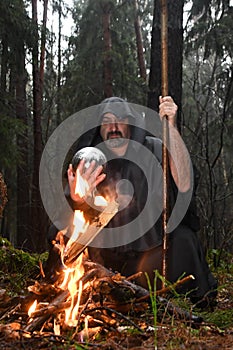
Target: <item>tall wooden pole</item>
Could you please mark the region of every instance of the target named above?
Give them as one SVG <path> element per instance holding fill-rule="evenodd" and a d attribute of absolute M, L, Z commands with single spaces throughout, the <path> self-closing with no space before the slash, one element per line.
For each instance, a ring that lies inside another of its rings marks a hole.
<path fill-rule="evenodd" d="M 167 119 L 165 115 L 162 122 L 162 139 L 163 143 L 162 148 L 162 157 L 163 179 L 163 212 L 162 219 L 163 241 L 162 268 L 162 275 L 164 278 L 162 287 L 165 288 L 164 281 L 167 277 L 167 248 L 168 244 L 167 235 L 168 209 L 169 208 L 168 197 L 168 163 L 168 147 L 169 137 L 168 132 Z M 162 89 L 162 96 L 168 96 L 168 19 L 167 0 L 161 0 L 161 69 L 162 77 L 161 75 Z"/>

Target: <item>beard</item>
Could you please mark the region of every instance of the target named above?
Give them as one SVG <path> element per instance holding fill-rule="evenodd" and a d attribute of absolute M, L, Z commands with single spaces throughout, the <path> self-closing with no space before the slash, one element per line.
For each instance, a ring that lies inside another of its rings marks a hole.
<path fill-rule="evenodd" d="M 118 148 L 124 145 L 128 142 L 128 139 L 120 137 L 121 138 L 116 138 L 108 139 L 105 141 L 106 145 L 109 149 L 114 148 Z"/>

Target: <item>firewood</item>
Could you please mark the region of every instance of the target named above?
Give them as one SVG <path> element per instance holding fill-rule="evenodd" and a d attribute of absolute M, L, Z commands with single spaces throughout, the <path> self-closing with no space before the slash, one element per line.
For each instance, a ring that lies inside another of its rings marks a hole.
<path fill-rule="evenodd" d="M 63 311 L 70 306 L 70 302 L 66 301 L 62 302 L 58 305 L 49 304 L 48 306 L 40 308 L 40 309 L 33 312 L 30 316 L 32 318 L 37 318 L 45 315 L 46 314 L 51 315 L 55 315 L 58 313 Z"/>
<path fill-rule="evenodd" d="M 28 287 L 29 292 L 31 292 L 39 296 L 43 296 L 43 295 L 47 296 L 52 295 L 57 295 L 60 289 L 55 285 L 53 284 L 36 281 L 35 281 L 34 285 Z"/>
<path fill-rule="evenodd" d="M 145 310 L 149 304 L 144 301 L 150 301 L 150 294 L 148 290 L 132 282 L 120 274 L 112 271 L 97 263 L 84 259 L 83 261 L 84 273 L 81 279 L 83 287 L 80 303 L 80 307 L 77 322 L 78 324 L 83 321 L 85 316 L 89 315 L 98 320 L 108 327 L 112 327 L 115 322 L 114 318 L 103 312 L 101 314 L 100 310 L 110 310 L 121 315 L 127 313 L 132 310 L 141 310 Z M 45 296 L 47 291 L 52 290 L 55 294 L 54 298 L 45 307 L 40 301 L 35 312 L 30 315 L 30 321 L 23 331 L 31 332 L 42 326 L 51 316 L 55 316 L 63 311 L 70 306 L 70 295 L 68 289 L 63 291 L 59 290 L 58 286 L 54 288 L 49 287 L 44 283 L 37 282 L 34 287 L 28 289 L 32 290 L 38 297 Z M 178 315 L 179 318 L 199 323 L 200 319 L 181 309 L 176 307 L 168 300 L 157 296 L 159 304 L 165 307 L 170 313 Z"/>
<path fill-rule="evenodd" d="M 46 322 L 49 318 L 51 314 L 49 312 L 45 312 L 44 315 L 40 316 L 37 317 L 30 322 L 24 329 L 24 331 L 28 332 L 32 332 L 38 328 Z M 57 306 L 64 302 L 67 298 L 69 296 L 69 292 L 70 291 L 66 290 L 64 291 L 56 297 L 50 305 L 51 307 L 53 306 Z M 54 312 L 55 314 L 55 311 Z"/>
<path fill-rule="evenodd" d="M 5 340 L 10 341 L 17 339 L 20 339 L 20 336 L 19 331 L 21 327 L 21 326 L 18 322 L 14 322 L 4 325 L 5 324 L 0 324 L 0 336 L 1 334 L 3 335 Z"/>
<path fill-rule="evenodd" d="M 76 261 L 78 257 L 86 248 L 93 240 L 98 234 L 108 223 L 118 211 L 118 203 L 113 201 L 108 203 L 106 207 L 91 223 L 87 228 L 85 232 L 80 234 L 77 241 L 72 242 L 72 243 L 65 252 L 63 259 L 66 266 L 70 266 Z"/>
<path fill-rule="evenodd" d="M 125 277 L 118 273 L 114 273 L 114 272 L 97 263 L 95 263 L 89 260 L 85 260 L 84 259 L 83 264 L 85 271 L 90 271 L 91 268 L 91 273 L 95 275 L 96 279 L 98 279 L 104 281 L 107 277 L 111 277 L 111 281 L 116 285 L 118 285 L 127 288 L 134 294 L 135 294 L 135 298 L 139 298 L 148 295 L 148 290 L 132 282 Z"/>
<path fill-rule="evenodd" d="M 190 275 L 189 275 L 177 281 L 169 286 L 156 291 L 156 295 L 161 295 L 176 289 L 176 288 L 185 283 L 191 280 L 192 279 L 194 279 L 194 276 Z M 148 291 L 147 295 L 142 296 L 142 297 L 137 299 L 137 302 L 145 301 L 145 300 L 150 298 L 150 294 Z"/>

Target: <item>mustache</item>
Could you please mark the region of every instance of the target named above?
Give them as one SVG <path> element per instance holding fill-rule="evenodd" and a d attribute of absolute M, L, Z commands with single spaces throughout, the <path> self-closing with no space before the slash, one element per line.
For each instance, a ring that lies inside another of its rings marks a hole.
<path fill-rule="evenodd" d="M 122 137 L 122 133 L 119 131 L 111 131 L 107 133 L 107 139 L 111 138 L 109 137 L 112 136 L 118 136 Z"/>

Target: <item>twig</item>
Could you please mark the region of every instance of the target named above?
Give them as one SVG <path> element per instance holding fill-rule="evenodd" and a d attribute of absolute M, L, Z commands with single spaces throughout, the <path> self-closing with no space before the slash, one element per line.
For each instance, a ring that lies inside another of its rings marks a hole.
<path fill-rule="evenodd" d="M 193 275 L 188 275 L 182 279 L 177 281 L 173 284 L 169 286 L 156 291 L 156 295 L 159 295 L 164 294 L 172 290 L 189 281 L 195 279 Z M 141 297 L 136 300 L 136 302 L 139 302 L 144 301 L 150 298 L 150 293 L 148 293 L 148 294 Z"/>
<path fill-rule="evenodd" d="M 91 309 L 87 310 L 88 314 L 90 312 L 98 311 L 99 310 L 103 310 L 110 311 L 108 312 L 114 313 L 122 319 L 123 319 L 139 330 L 140 332 L 144 333 L 144 331 L 135 323 L 127 317 L 121 313 L 117 311 L 116 310 L 105 306 L 100 306 L 102 307 L 98 307 Z M 86 313 L 85 311 L 84 314 Z"/>
<path fill-rule="evenodd" d="M 43 315 L 38 317 L 37 317 L 30 322 L 24 329 L 24 331 L 31 332 L 32 332 L 38 327 L 44 323 L 50 316 L 50 313 L 47 313 Z M 70 291 L 66 290 L 56 297 L 50 305 L 50 306 L 54 306 L 59 305 L 66 300 L 69 294 L 69 292 Z"/>

